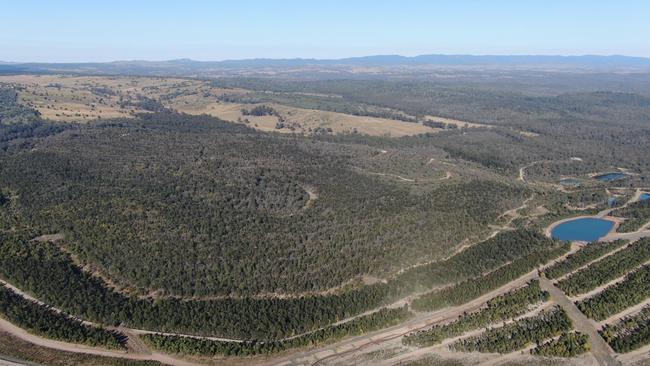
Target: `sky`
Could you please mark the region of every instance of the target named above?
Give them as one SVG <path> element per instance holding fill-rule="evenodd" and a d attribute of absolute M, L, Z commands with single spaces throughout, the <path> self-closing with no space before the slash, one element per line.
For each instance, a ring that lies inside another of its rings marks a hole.
<path fill-rule="evenodd" d="M 79 62 L 129 60 L 164 60 L 184 58 L 211 60 L 257 58 L 337 58 L 383 54 L 417 55 L 422 54 L 538 54 L 571 55 L 592 54 L 605 55 L 616 54 L 650 57 L 650 1 L 644 0 L 372 0 L 177 0 L 56 0 L 0 0 L 0 60 L 16 62 Z"/>

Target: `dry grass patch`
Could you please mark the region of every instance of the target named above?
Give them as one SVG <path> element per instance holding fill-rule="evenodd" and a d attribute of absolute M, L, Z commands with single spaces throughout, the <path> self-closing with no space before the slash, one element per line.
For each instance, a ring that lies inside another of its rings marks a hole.
<path fill-rule="evenodd" d="M 272 131 L 288 133 L 300 133 L 309 134 L 314 133 L 317 128 L 330 129 L 332 133 L 360 133 L 375 136 L 387 136 L 396 137 L 419 134 L 437 131 L 421 124 L 382 118 L 350 115 L 342 113 L 310 109 L 305 109 L 270 103 L 264 104 L 276 109 L 290 127 L 276 128 L 278 118 L 274 116 L 248 116 L 241 113 L 241 109 L 250 109 L 260 104 L 247 104 L 218 102 L 204 103 L 188 103 L 184 105 L 181 101 L 176 101 L 172 107 L 178 110 L 190 114 L 208 114 L 228 121 L 245 123 L 254 128 L 265 131 Z"/>
<path fill-rule="evenodd" d="M 493 126 L 489 125 L 470 122 L 463 121 L 449 118 L 434 116 L 428 115 L 424 118 L 434 121 L 438 122 L 442 122 L 448 125 L 454 125 L 459 128 L 493 128 Z"/>
<path fill-rule="evenodd" d="M 281 125 L 277 116 L 246 116 L 241 113 L 242 109 L 252 109 L 256 104 L 233 103 L 220 101 L 219 98 L 227 94 L 243 96 L 251 92 L 243 89 L 229 89 L 212 87 L 208 81 L 172 78 L 142 77 L 129 77 L 123 76 L 109 77 L 48 75 L 17 75 L 13 76 L 0 76 L 0 82 L 14 84 L 19 91 L 20 102 L 39 111 L 43 117 L 54 121 L 79 122 L 111 118 L 128 118 L 138 113 L 148 112 L 139 102 L 144 98 L 159 102 L 165 107 L 189 114 L 207 114 L 229 121 L 243 123 L 259 130 L 289 133 L 311 134 L 316 133 L 358 133 L 376 136 L 398 137 L 439 131 L 424 125 L 385 118 L 352 115 L 344 113 L 293 107 L 275 103 L 266 103 L 277 111 L 284 121 Z M 430 119 L 459 126 L 476 127 L 485 127 L 482 125 L 445 118 L 429 116 Z"/>

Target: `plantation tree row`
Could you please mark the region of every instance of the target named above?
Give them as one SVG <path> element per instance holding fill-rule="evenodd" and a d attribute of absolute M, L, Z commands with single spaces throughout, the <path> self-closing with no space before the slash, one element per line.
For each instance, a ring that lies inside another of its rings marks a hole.
<path fill-rule="evenodd" d="M 65 351 L 55 349 L 37 345 L 24 340 L 3 331 L 0 335 L 0 353 L 6 358 L 21 360 L 23 364 L 36 365 L 59 366 L 81 365 L 88 366 L 162 366 L 164 365 L 157 361 L 133 360 L 128 360 L 123 358 L 103 356 Z"/>
<path fill-rule="evenodd" d="M 554 339 L 542 344 L 531 350 L 531 354 L 548 357 L 560 357 L 571 358 L 582 354 L 590 350 L 589 339 L 588 335 L 578 332 L 571 332 L 569 333 L 563 333 L 556 339 Z"/>
<path fill-rule="evenodd" d="M 419 311 L 429 311 L 449 306 L 454 306 L 462 304 L 478 297 L 488 292 L 506 284 L 522 276 L 540 266 L 566 253 L 571 247 L 567 244 L 552 247 L 544 251 L 534 252 L 516 260 L 493 271 L 483 276 L 466 280 L 458 284 L 428 293 L 414 300 L 412 304 L 413 308 Z"/>
<path fill-rule="evenodd" d="M 634 269 L 650 259 L 650 238 L 640 239 L 640 240 L 617 252 L 600 260 L 562 280 L 558 283 L 558 287 L 570 296 L 574 296 L 589 292 L 597 287 L 617 278 Z"/>
<path fill-rule="evenodd" d="M 606 325 L 600 332 L 601 335 L 617 353 L 625 353 L 642 347 L 650 343 L 650 307 L 645 307 L 638 313 L 634 315 L 628 316 L 620 320 L 613 324 Z"/>
<path fill-rule="evenodd" d="M 468 331 L 480 328 L 522 315 L 531 307 L 540 303 L 548 300 L 548 293 L 540 289 L 539 282 L 536 280 L 531 282 L 523 288 L 517 289 L 496 297 L 488 301 L 486 307 L 478 311 L 471 313 L 465 313 L 456 320 L 447 324 L 435 325 L 431 328 L 407 334 L 402 340 L 403 344 L 410 346 L 428 347 L 438 343 L 445 339 L 458 336 Z"/>
<path fill-rule="evenodd" d="M 574 253 L 568 255 L 566 259 L 548 267 L 544 271 L 547 278 L 552 279 L 558 278 L 579 268 L 594 260 L 627 244 L 627 242 L 622 240 L 618 240 L 613 242 L 594 242 L 581 248 L 581 249 Z"/>
<path fill-rule="evenodd" d="M 646 265 L 635 271 L 627 275 L 623 281 L 610 286 L 601 292 L 591 297 L 577 303 L 578 308 L 586 315 L 591 318 L 597 320 L 603 320 L 641 302 L 650 297 L 650 265 Z"/>
<path fill-rule="evenodd" d="M 110 324 L 125 322 L 136 327 L 164 330 L 179 330 L 200 334 L 226 334 L 237 337 L 273 338 L 302 332 L 352 315 L 380 303 L 388 294 L 389 286 L 382 284 L 367 286 L 360 290 L 339 295 L 293 299 L 270 299 L 266 300 L 234 299 L 215 301 L 181 301 L 170 299 L 153 303 L 126 297 L 109 290 L 96 278 L 89 276 L 73 264 L 68 257 L 52 244 L 31 242 L 26 239 L 36 235 L 27 232 L 22 238 L 4 236 L 0 248 L 4 255 L 0 260 L 2 276 L 22 288 L 38 295 L 41 300 L 54 304 L 84 318 Z M 294 322 L 283 325 L 280 320 L 290 316 Z M 182 314 L 199 314 L 186 317 Z M 186 309 L 181 313 L 178 309 Z"/>
<path fill-rule="evenodd" d="M 524 257 L 532 253 L 557 245 L 541 233 L 527 230 L 514 230 L 500 233 L 496 236 L 475 244 L 446 260 L 416 267 L 406 271 L 397 278 L 401 286 L 410 286 L 417 285 L 416 290 L 422 290 L 460 280 L 480 276 L 516 259 Z"/>
<path fill-rule="evenodd" d="M 249 356 L 261 354 L 270 354 L 294 348 L 311 346 L 349 336 L 361 334 L 398 324 L 410 318 L 413 314 L 405 307 L 394 309 L 384 308 L 374 313 L 362 316 L 341 324 L 327 327 L 309 334 L 282 341 L 252 342 L 228 342 L 177 336 L 170 336 L 159 334 L 151 334 L 140 336 L 144 341 L 153 348 L 164 352 L 208 356 L 222 355 L 227 356 Z"/>
<path fill-rule="evenodd" d="M 169 299 L 150 301 L 127 296 L 110 289 L 96 277 L 90 276 L 74 264 L 69 257 L 53 244 L 29 241 L 38 234 L 32 230 L 17 235 L 0 234 L 0 276 L 22 289 L 35 294 L 39 299 L 84 319 L 107 324 L 123 324 L 136 328 L 201 335 L 216 335 L 233 338 L 265 340 L 283 338 L 315 329 L 391 302 L 413 290 L 413 286 L 399 277 L 387 284 L 379 283 L 335 295 L 321 296 L 309 296 L 292 299 L 236 299 L 183 301 L 178 299 Z M 482 255 L 489 251 L 489 247 L 481 244 L 460 253 L 463 261 L 449 260 L 464 266 L 466 271 L 471 271 L 472 263 L 477 263 L 475 256 Z M 511 243 L 512 238 L 523 240 L 527 236 L 526 232 L 507 232 L 488 242 L 496 248 L 500 247 L 499 241 L 502 237 L 505 243 Z M 557 256 L 558 248 L 535 253 L 533 257 Z M 511 256 L 495 249 L 498 264 Z M 485 260 L 492 260 L 488 255 Z"/>
<path fill-rule="evenodd" d="M 545 311 L 536 316 L 517 320 L 513 323 L 507 324 L 501 327 L 490 329 L 479 335 L 459 340 L 450 347 L 456 351 L 470 352 L 497 353 L 509 353 L 523 348 L 532 343 L 540 343 L 546 339 L 553 337 L 569 330 L 572 328 L 572 323 L 564 311 L 560 307 L 556 307 L 551 310 Z"/>
<path fill-rule="evenodd" d="M 307 297 L 292 299 L 235 299 L 186 301 L 182 299 L 169 299 L 154 301 L 125 296 L 108 288 L 101 280 L 84 272 L 72 262 L 68 255 L 62 252 L 53 244 L 35 242 L 0 234 L 0 276 L 25 291 L 35 294 L 38 299 L 83 319 L 111 325 L 122 324 L 136 328 L 201 335 L 217 335 L 234 338 L 255 339 L 267 339 L 282 338 L 314 329 L 359 313 L 375 306 L 386 296 L 386 285 L 368 286 L 359 292 L 350 292 L 339 295 Z"/>

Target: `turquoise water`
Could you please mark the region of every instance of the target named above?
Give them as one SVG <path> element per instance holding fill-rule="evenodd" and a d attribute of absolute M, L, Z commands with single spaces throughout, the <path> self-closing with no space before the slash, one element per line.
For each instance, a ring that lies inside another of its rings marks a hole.
<path fill-rule="evenodd" d="M 555 227 L 551 233 L 553 238 L 565 241 L 586 241 L 588 242 L 595 241 L 604 236 L 614 227 L 614 222 L 607 220 L 596 218 L 581 218 L 565 222 Z"/>
<path fill-rule="evenodd" d="M 640 197 L 640 200 L 644 201 L 646 200 L 650 200 L 650 193 L 642 193 Z"/>
<path fill-rule="evenodd" d="M 627 176 L 625 173 L 617 172 L 610 172 L 612 173 L 607 173 L 595 176 L 594 178 L 598 180 L 607 182 L 616 180 L 621 179 Z"/>

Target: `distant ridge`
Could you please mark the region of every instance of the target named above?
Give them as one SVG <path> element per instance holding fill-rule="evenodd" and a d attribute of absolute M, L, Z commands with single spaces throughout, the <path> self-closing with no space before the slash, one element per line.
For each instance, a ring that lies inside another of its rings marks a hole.
<path fill-rule="evenodd" d="M 565 63 L 572 64 L 650 64 L 650 58 L 620 55 L 573 55 L 569 56 L 557 55 L 480 55 L 460 54 L 456 55 L 432 54 L 413 56 L 394 55 L 376 55 L 331 59 L 301 58 L 263 58 L 237 59 L 217 61 L 199 61 L 187 58 L 159 61 L 137 60 L 118 60 L 110 62 L 91 62 L 35 63 L 29 62 L 25 63 L 5 61 L 0 61 L 0 64 L 27 65 L 87 65 L 110 64 L 178 64 L 195 65 L 199 64 L 220 65 L 230 65 L 255 64 L 259 65 L 276 64 L 287 64 L 314 65 L 327 64 L 331 65 L 344 64 L 371 64 L 375 65 L 390 64 L 439 64 L 443 65 L 468 64 L 519 64 L 554 63 L 561 64 Z"/>
<path fill-rule="evenodd" d="M 605 56 L 593 55 L 570 56 L 548 55 L 452 55 L 432 54 L 409 57 L 398 55 L 379 55 L 333 59 L 304 59 L 300 58 L 290 59 L 270 59 L 264 58 L 243 60 L 207 61 L 207 63 L 216 63 L 224 65 L 285 65 L 395 65 L 429 64 L 434 65 L 487 65 L 491 64 L 499 65 L 561 64 L 584 65 L 650 65 L 650 58 L 616 55 Z M 199 62 L 201 61 L 181 60 L 185 62 Z"/>
<path fill-rule="evenodd" d="M 75 63 L 26 63 L 0 62 L 0 73 L 23 73 L 27 72 L 46 73 L 67 72 L 101 74 L 144 74 L 184 75 L 244 69 L 315 67 L 381 67 L 412 66 L 466 66 L 541 67 L 598 68 L 637 68 L 650 69 L 650 58 L 616 55 L 603 56 L 597 55 L 564 56 L 554 55 L 453 55 L 431 54 L 410 57 L 398 55 L 380 55 L 334 59 L 308 59 L 304 58 L 278 59 L 263 58 L 219 61 L 199 61 L 188 59 L 179 59 L 163 61 L 150 61 L 140 60 L 126 61 Z"/>

